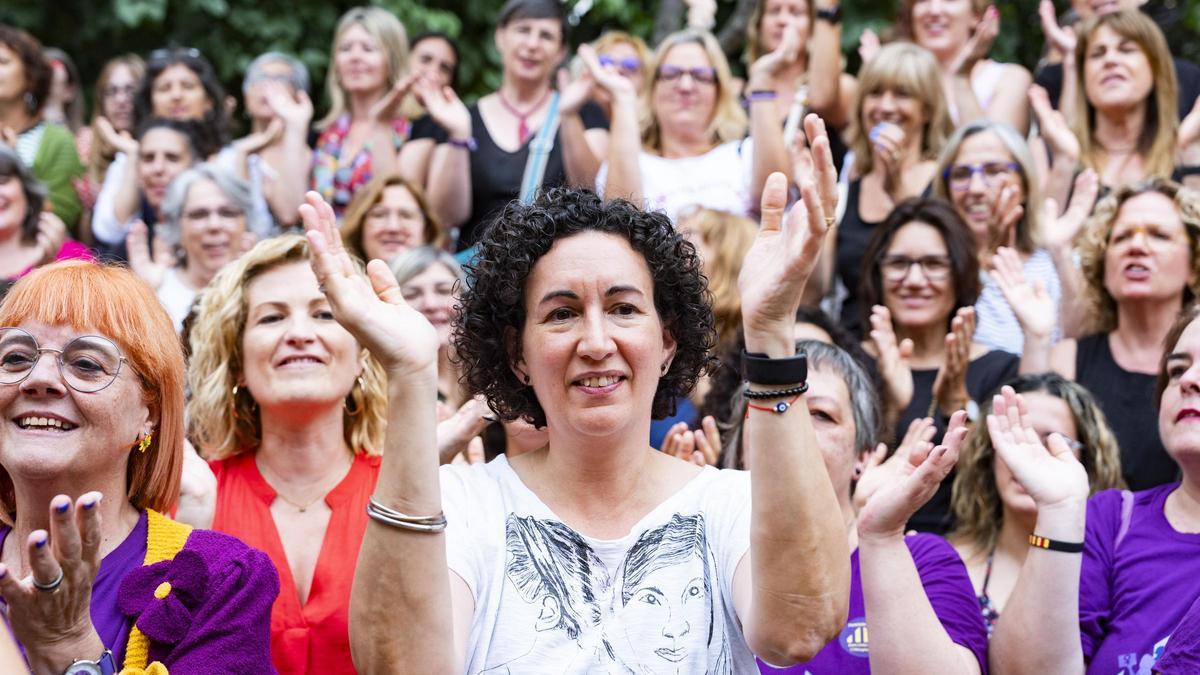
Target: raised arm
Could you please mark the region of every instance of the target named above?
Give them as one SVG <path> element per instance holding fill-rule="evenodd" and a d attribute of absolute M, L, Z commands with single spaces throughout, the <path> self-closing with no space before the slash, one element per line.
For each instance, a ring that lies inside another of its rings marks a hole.
<path fill-rule="evenodd" d="M 768 99 L 757 99 L 751 95 L 750 102 L 750 134 L 753 141 L 753 162 L 750 197 L 752 205 L 762 202 L 767 177 L 779 172 L 791 179 L 791 159 L 785 144 L 775 101 Z M 796 61 L 799 55 L 800 40 L 796 23 L 791 23 L 785 32 L 783 40 L 777 49 L 761 57 L 750 67 L 746 91 L 752 93 L 758 91 L 778 92 L 781 87 L 779 80 L 788 66 Z"/>
<path fill-rule="evenodd" d="M 1064 337 L 1078 338 L 1089 319 L 1080 300 L 1086 282 L 1074 259 L 1075 241 L 1091 214 L 1099 190 L 1099 179 L 1095 172 L 1089 169 L 1076 176 L 1069 205 L 1061 215 L 1057 213 L 1059 204 L 1054 200 L 1047 199 L 1043 208 L 1041 226 L 1043 242 L 1052 259 L 1061 284 L 1060 309 Z"/>
<path fill-rule="evenodd" d="M 1071 183 L 1074 178 L 1080 154 L 1080 145 L 1062 113 L 1052 108 L 1047 93 L 1044 88 L 1035 85 L 1029 89 L 1028 99 L 1038 124 L 1038 130 L 1049 155 L 1047 159 L 1049 170 L 1046 176 L 1044 198 L 1054 200 L 1059 204 L 1065 204 L 1071 191 Z"/>
<path fill-rule="evenodd" d="M 443 226 L 449 228 L 461 226 L 469 219 L 472 210 L 471 167 L 471 152 L 467 147 L 453 143 L 473 141 L 471 114 L 451 87 L 438 87 L 422 80 L 415 85 L 417 96 L 435 122 L 445 130 L 451 142 L 438 144 L 433 150 L 429 161 L 427 193 L 431 210 L 437 215 Z"/>
<path fill-rule="evenodd" d="M 990 645 L 990 663 L 996 673 L 1031 673 L 1082 674 L 1085 669 L 1079 626 L 1079 592 L 1082 555 L 1032 547 L 1027 555 L 1016 584 L 996 625 Z M 993 446 L 1020 485 L 1033 499 L 1037 506 L 1036 535 L 1058 541 L 1073 543 L 1084 541 L 1086 502 L 1089 491 L 1087 474 L 1061 436 L 1053 435 L 1047 450 L 1028 419 L 1024 401 L 1007 385 L 995 399 L 987 423 Z"/>
<path fill-rule="evenodd" d="M 97 118 L 96 126 L 102 140 L 123 155 L 124 161 L 114 161 L 105 177 L 104 184 L 97 201 L 92 223 L 93 231 L 97 238 L 109 244 L 117 244 L 124 238 L 127 226 L 137 214 L 139 196 L 138 175 L 140 156 L 140 143 L 126 132 L 118 133 L 106 118 Z"/>
<path fill-rule="evenodd" d="M 580 46 L 578 53 L 591 79 L 610 94 L 612 101 L 612 117 L 607 145 L 607 175 L 603 186 L 598 185 L 606 199 L 622 198 L 640 206 L 643 202 L 642 181 L 639 158 L 642 150 L 638 118 L 637 95 L 632 83 L 618 74 L 613 66 L 601 66 L 592 47 L 586 44 Z"/>
<path fill-rule="evenodd" d="M 300 211 L 313 252 L 311 263 L 336 319 L 385 367 L 388 383 L 388 428 L 404 432 L 387 434 L 382 465 L 373 497 L 382 506 L 417 517 L 431 517 L 442 513 L 436 448 L 437 336 L 431 325 L 404 301 L 394 277 L 382 261 L 374 260 L 368 265 L 369 281 L 357 273 L 341 242 L 332 209 L 311 191 Z M 368 523 L 357 563 L 349 613 L 351 649 L 356 668 L 364 672 L 416 672 L 449 673 L 461 669 L 462 650 L 455 647 L 451 589 L 444 534 L 383 525 L 373 519 Z"/>
<path fill-rule="evenodd" d="M 843 60 L 841 48 L 841 23 L 817 18 L 813 25 L 810 40 L 808 73 L 810 109 L 822 117 L 829 126 L 835 129 L 843 129 L 848 125 L 857 83 L 853 77 L 843 72 Z M 818 10 L 834 8 L 838 3 L 830 0 L 817 0 L 816 5 Z"/>
<path fill-rule="evenodd" d="M 905 526 L 910 517 L 932 497 L 954 466 L 967 431 L 964 412 L 959 411 L 952 416 L 942 445 L 933 448 L 926 442 L 898 463 L 898 474 L 891 483 L 875 492 L 859 513 L 858 527 L 860 571 L 867 626 L 870 636 L 869 660 L 872 672 L 903 674 L 932 673 L 980 673 L 980 663 L 968 648 L 954 642 L 940 621 L 930 601 L 911 553 L 905 542 Z M 967 593 L 971 591 L 964 572 L 964 587 Z"/>
<path fill-rule="evenodd" d="M 568 184 L 594 190 L 598 170 L 607 152 L 609 132 L 604 129 L 586 129 L 580 112 L 590 98 L 595 84 L 590 72 L 585 69 L 573 82 L 565 68 L 558 71 L 558 90 L 560 94 L 560 115 L 559 140 L 562 144 L 563 162 Z"/>
<path fill-rule="evenodd" d="M 752 497 L 750 551 L 739 564 L 734 581 L 734 604 L 749 646 L 760 658 L 780 666 L 810 659 L 841 631 L 846 619 L 849 590 L 849 556 L 844 521 L 820 453 L 806 405 L 789 397 L 778 400 L 793 402 L 783 414 L 753 409 L 745 424 L 746 452 L 750 460 Z M 772 359 L 792 358 L 795 353 L 793 326 L 798 300 L 828 227 L 817 186 L 825 182 L 806 180 L 800 192 L 805 207 L 783 224 L 788 179 L 778 174 L 770 177 L 762 198 L 762 228 L 744 260 L 739 280 L 747 351 L 765 354 Z M 822 122 L 811 114 L 805 123 L 814 148 L 817 170 L 822 176 L 834 171 Z M 767 390 L 778 387 L 750 384 L 754 389 Z"/>
<path fill-rule="evenodd" d="M 957 109 L 957 124 L 962 125 L 981 118 L 1007 123 L 1023 135 L 1027 132 L 1029 125 L 1028 107 L 1025 98 L 1025 93 L 1033 78 L 1026 69 L 1016 64 L 1003 64 L 1002 86 L 998 86 L 986 106 L 981 105 L 971 84 L 971 76 L 976 64 L 986 58 L 1000 30 L 1000 15 L 995 5 L 990 5 L 967 41 L 943 76 L 947 92 Z"/>
<path fill-rule="evenodd" d="M 280 166 L 272 167 L 278 175 L 267 195 L 271 211 L 280 224 L 290 227 L 299 221 L 298 208 L 303 202 L 305 191 L 310 179 L 310 149 L 307 143 L 308 130 L 313 116 L 313 106 L 307 93 L 301 90 L 294 95 L 280 83 L 271 83 L 267 99 L 269 105 L 284 124 L 279 146 L 284 159 Z"/>

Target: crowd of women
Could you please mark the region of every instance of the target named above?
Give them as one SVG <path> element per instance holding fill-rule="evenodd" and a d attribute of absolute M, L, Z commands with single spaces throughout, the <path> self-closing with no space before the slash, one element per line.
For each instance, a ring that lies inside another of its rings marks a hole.
<path fill-rule="evenodd" d="M 1039 16 L 1047 47 L 1035 72 L 989 58 L 1001 16 L 990 0 L 901 0 L 891 28 L 857 37 L 862 68 L 845 72 L 841 7 L 833 0 L 758 0 L 748 24 L 742 61 L 732 63 L 715 37 L 712 1 L 688 0 L 687 24 L 654 45 L 619 30 L 575 46 L 560 0 L 508 0 L 497 12 L 498 89 L 467 105 L 458 94 L 460 41 L 444 33 L 417 33 L 377 6 L 350 9 L 335 28 L 323 97 L 295 56 L 267 51 L 246 68 L 239 107 L 200 51 L 173 46 L 103 64 L 85 124 L 85 87 L 69 55 L 0 23 L 0 411 L 0 599 L 12 640 L 0 640 L 0 670 L 40 673 L 989 673 L 1197 673 L 1200 662 L 1200 425 L 1200 212 L 1200 69 L 1170 52 L 1171 15 L 1151 0 L 1074 0 L 1064 16 L 1043 0 Z"/>

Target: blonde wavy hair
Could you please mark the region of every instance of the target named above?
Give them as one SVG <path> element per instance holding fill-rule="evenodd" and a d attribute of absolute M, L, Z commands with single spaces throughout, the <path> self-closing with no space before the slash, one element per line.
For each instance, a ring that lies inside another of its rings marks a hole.
<path fill-rule="evenodd" d="M 1102 149 L 1094 137 L 1096 110 L 1088 99 L 1084 82 L 1084 73 L 1088 52 L 1098 29 L 1107 26 L 1123 37 L 1136 42 L 1146 56 L 1151 68 L 1153 87 L 1146 103 L 1147 108 L 1136 150 L 1144 157 L 1148 175 L 1166 179 L 1171 177 L 1176 163 L 1178 121 L 1178 82 L 1173 59 L 1162 32 L 1154 21 L 1137 8 L 1088 18 L 1077 31 L 1079 37 L 1076 49 L 1076 92 L 1074 109 L 1070 111 L 1072 128 L 1080 144 L 1080 162 L 1083 167 L 1101 171 L 1099 155 Z"/>
<path fill-rule="evenodd" d="M 996 485 L 995 470 L 996 456 L 986 424 L 975 424 L 961 448 L 952 490 L 951 511 L 957 526 L 949 538 L 968 544 L 976 555 L 993 550 L 1003 522 L 1003 505 Z M 1064 401 L 1070 409 L 1078 439 L 1083 447 L 1080 458 L 1088 476 L 1091 494 L 1105 489 L 1125 487 L 1121 471 L 1119 445 L 1094 397 L 1085 388 L 1054 373 L 1023 375 L 1007 383 L 1019 393 L 1043 393 Z"/>
<path fill-rule="evenodd" d="M 1185 187 L 1176 182 L 1159 178 L 1152 178 L 1141 182 L 1121 186 L 1099 202 L 1083 229 L 1084 233 L 1078 244 L 1080 267 L 1086 284 L 1081 293 L 1086 313 L 1090 321 L 1086 332 L 1108 333 L 1117 327 L 1117 310 L 1116 301 L 1105 286 L 1105 259 L 1111 235 L 1117 224 L 1119 212 L 1126 201 L 1138 195 L 1155 192 L 1164 195 L 1175 203 L 1188 238 L 1191 260 L 1192 273 L 1184 289 L 1184 304 L 1200 296 L 1200 214 L 1200 192 Z"/>
<path fill-rule="evenodd" d="M 306 239 L 299 235 L 285 235 L 261 241 L 245 254 L 222 268 L 200 297 L 190 335 L 191 356 L 188 369 L 188 382 L 191 392 L 187 413 L 190 435 L 206 459 L 223 459 L 256 447 L 261 440 L 261 423 L 256 404 L 243 386 L 234 393 L 242 365 L 242 342 L 248 311 L 247 289 L 254 279 L 266 272 L 284 265 L 308 261 L 311 253 Z M 343 417 L 345 442 L 356 453 L 381 454 L 387 407 L 386 378 L 381 365 L 363 348 L 361 356 L 364 365 L 360 386 L 353 386 L 346 399 L 346 410 Z"/>
<path fill-rule="evenodd" d="M 868 136 L 869 129 L 863 129 L 862 114 L 863 104 L 867 96 L 877 95 L 889 89 L 909 95 L 921 102 L 924 119 L 922 132 L 921 153 L 923 159 L 936 159 L 954 128 L 950 118 L 944 90 L 937 62 L 933 55 L 923 48 L 909 42 L 896 42 L 882 46 L 875 56 L 862 67 L 859 74 L 859 86 L 853 106 L 853 113 L 848 132 L 849 144 L 855 155 L 854 171 L 861 177 L 873 169 L 873 157 Z"/>
<path fill-rule="evenodd" d="M 698 209 L 681 218 L 679 225 L 681 231 L 694 231 L 711 251 L 711 258 L 702 261 L 704 273 L 707 277 L 718 334 L 718 351 L 724 346 L 731 345 L 736 341 L 741 324 L 741 300 L 737 285 L 737 279 L 743 259 L 757 235 L 758 227 L 754 221 L 728 212 L 706 209 Z"/>
<path fill-rule="evenodd" d="M 331 105 L 328 114 L 314 125 L 317 129 L 323 129 L 334 122 L 347 111 L 347 97 L 336 72 L 336 59 L 339 43 L 346 32 L 354 26 L 360 26 L 368 33 L 379 49 L 384 50 L 387 65 L 386 88 L 390 89 L 407 72 L 408 52 L 408 41 L 404 26 L 395 15 L 380 7 L 356 7 L 347 11 L 339 20 L 331 46 L 326 86 Z"/>
<path fill-rule="evenodd" d="M 715 70 L 717 93 L 715 108 L 707 130 L 714 142 L 719 144 L 739 140 L 745 137 L 748 127 L 748 119 L 738 100 L 728 62 L 716 38 L 707 32 L 689 29 L 673 33 L 664 38 L 655 51 L 649 85 L 642 94 L 640 108 L 643 146 L 654 151 L 661 151 L 661 131 L 652 107 L 653 94 L 658 83 L 659 69 L 672 48 L 686 44 L 698 44 L 705 50 L 711 67 Z"/>

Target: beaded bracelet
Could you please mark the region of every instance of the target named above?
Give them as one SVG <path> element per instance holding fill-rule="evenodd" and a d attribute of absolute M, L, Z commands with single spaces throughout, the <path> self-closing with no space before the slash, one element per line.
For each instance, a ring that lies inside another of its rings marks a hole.
<path fill-rule="evenodd" d="M 806 392 L 808 388 L 807 381 L 797 386 L 784 389 L 770 390 L 753 390 L 747 387 L 743 390 L 743 396 L 748 399 L 754 400 L 763 399 L 780 398 L 790 396 L 797 396 Z"/>
<path fill-rule="evenodd" d="M 772 406 L 761 406 L 751 403 L 747 403 L 748 408 L 746 414 L 748 420 L 750 409 L 758 410 L 780 414 L 786 413 L 795 403 L 800 397 L 799 393 L 789 401 L 781 401 Z"/>

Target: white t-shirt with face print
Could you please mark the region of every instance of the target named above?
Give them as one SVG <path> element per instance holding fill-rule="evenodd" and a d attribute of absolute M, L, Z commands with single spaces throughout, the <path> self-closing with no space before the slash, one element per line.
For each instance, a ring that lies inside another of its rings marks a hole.
<path fill-rule="evenodd" d="M 485 465 L 441 467 L 442 501 L 447 518 L 448 565 L 471 589 L 476 604 L 466 656 L 466 673 L 679 673 L 698 674 L 757 673 L 756 663 L 743 637 L 733 607 L 732 586 L 735 567 L 749 548 L 750 486 L 748 473 L 707 468 L 638 522 L 625 537 L 615 540 L 599 540 L 581 535 L 566 525 L 519 479 L 503 456 Z"/>

